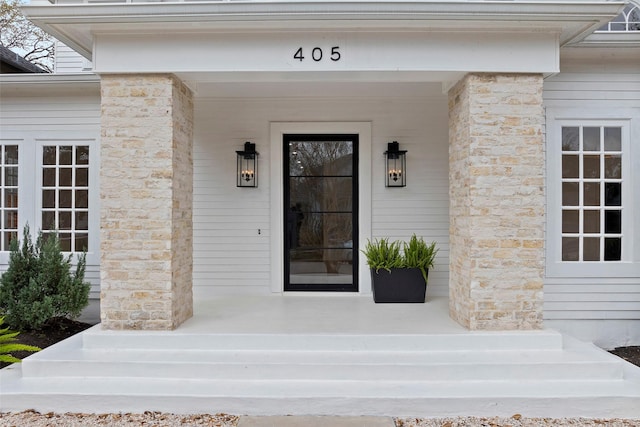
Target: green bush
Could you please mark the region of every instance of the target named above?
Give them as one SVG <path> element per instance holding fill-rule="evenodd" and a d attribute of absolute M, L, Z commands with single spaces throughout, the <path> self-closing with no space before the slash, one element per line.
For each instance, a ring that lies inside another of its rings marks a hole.
<path fill-rule="evenodd" d="M 24 228 L 22 247 L 17 240 L 12 241 L 8 270 L 0 278 L 0 312 L 4 314 L 7 323 L 16 329 L 23 330 L 40 329 L 50 320 L 57 317 L 77 318 L 88 304 L 90 285 L 84 281 L 86 258 L 84 253 L 79 255 L 75 272 L 71 272 L 71 255 L 65 258 L 61 251 L 59 238 L 57 233 L 48 234 L 46 238 L 39 231 L 35 246 L 32 242 L 28 226 Z"/>
<path fill-rule="evenodd" d="M 11 354 L 12 352 L 21 351 L 35 352 L 41 350 L 39 347 L 16 343 L 16 336 L 20 333 L 11 331 L 7 328 L 0 328 L 0 362 L 13 363 L 18 363 L 22 361 Z M 0 326 L 2 326 L 4 322 L 4 317 L 0 317 Z"/>

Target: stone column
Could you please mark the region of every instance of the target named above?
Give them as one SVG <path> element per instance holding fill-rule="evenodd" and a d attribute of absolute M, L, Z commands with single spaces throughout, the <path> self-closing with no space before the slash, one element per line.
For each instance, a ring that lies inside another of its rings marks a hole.
<path fill-rule="evenodd" d="M 193 165 L 192 152 L 193 104 L 191 91 L 172 75 L 102 75 L 101 80 L 102 111 L 101 124 L 101 319 L 104 329 L 130 329 L 163 330 L 174 329 L 193 314 L 192 282 L 192 219 Z"/>
<path fill-rule="evenodd" d="M 542 101 L 542 75 L 518 75 L 470 74 L 449 91 L 450 235 L 450 316 L 470 330 L 514 330 L 542 328 L 544 255 L 544 140 L 543 136 L 544 116 Z"/>

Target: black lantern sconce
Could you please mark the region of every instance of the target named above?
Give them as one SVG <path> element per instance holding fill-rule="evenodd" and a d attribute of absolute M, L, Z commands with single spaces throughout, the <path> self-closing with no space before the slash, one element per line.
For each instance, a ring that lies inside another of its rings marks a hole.
<path fill-rule="evenodd" d="M 259 154 L 255 148 L 255 143 L 245 142 L 244 149 L 243 151 L 236 151 L 237 155 L 237 187 L 258 187 L 258 158 Z"/>
<path fill-rule="evenodd" d="M 406 150 L 400 150 L 398 142 L 395 141 L 388 143 L 388 150 L 385 152 L 386 164 L 386 172 L 385 187 L 406 187 Z"/>

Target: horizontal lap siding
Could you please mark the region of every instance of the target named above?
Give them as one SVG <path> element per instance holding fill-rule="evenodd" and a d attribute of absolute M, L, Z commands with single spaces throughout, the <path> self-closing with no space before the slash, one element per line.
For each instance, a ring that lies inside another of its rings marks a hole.
<path fill-rule="evenodd" d="M 84 67 L 87 62 L 82 56 L 67 46 L 60 42 L 56 42 L 55 49 L 55 72 L 60 74 L 69 73 L 80 73 L 84 71 Z"/>
<path fill-rule="evenodd" d="M 205 99 L 196 101 L 194 162 L 194 291 L 222 293 L 270 293 L 271 258 L 270 249 L 272 234 L 270 227 L 270 169 L 270 122 L 315 121 L 366 121 L 372 123 L 372 207 L 359 206 L 372 212 L 372 237 L 409 238 L 413 232 L 439 243 L 440 251 L 434 271 L 430 272 L 428 295 L 448 295 L 448 153 L 446 96 L 430 98 L 376 98 Z M 384 188 L 383 155 L 387 142 L 398 140 L 402 149 L 408 150 L 408 187 L 399 189 Z M 244 189 L 235 187 L 235 150 L 241 149 L 245 141 L 254 142 L 259 153 L 259 189 Z"/>
<path fill-rule="evenodd" d="M 100 98 L 96 96 L 49 97 L 45 96 L 39 97 L 34 96 L 17 98 L 3 97 L 0 106 L 0 137 L 5 132 L 35 132 L 46 135 L 50 132 L 55 132 L 55 139 L 64 139 L 65 132 L 73 131 L 75 136 L 82 134 L 92 137 L 99 133 L 100 125 Z M 86 266 L 85 279 L 92 284 L 90 297 L 98 299 L 100 290 L 100 267 L 98 263 L 93 263 Z M 0 271 L 6 271 L 7 264 L 0 264 Z M 25 182 L 28 177 L 21 176 L 21 182 Z M 99 229 L 91 232 L 99 233 Z M 96 211 L 100 208 L 95 206 Z M 94 87 L 93 91 L 98 92 Z"/>
<path fill-rule="evenodd" d="M 640 319 L 640 278 L 589 277 L 587 278 L 545 278 L 545 302 L 544 309 L 545 319 L 552 320 L 592 319 L 597 320 L 633 320 Z M 547 107 L 581 109 L 604 109 L 613 113 L 617 109 L 636 108 L 640 119 L 640 74 L 562 73 L 545 80 L 544 91 L 544 102 Z M 632 135 L 633 153 L 639 155 L 640 135 Z M 640 200 L 636 191 L 635 210 L 640 206 Z M 639 230 L 635 230 L 636 235 L 627 237 L 637 239 Z"/>

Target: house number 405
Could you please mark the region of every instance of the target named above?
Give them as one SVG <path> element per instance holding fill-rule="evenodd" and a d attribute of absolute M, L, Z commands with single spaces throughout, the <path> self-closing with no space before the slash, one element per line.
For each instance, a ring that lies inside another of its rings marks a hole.
<path fill-rule="evenodd" d="M 293 57 L 301 62 L 309 58 L 316 62 L 322 61 L 325 56 L 334 62 L 340 61 L 341 57 L 340 48 L 339 46 L 333 46 L 330 50 L 325 52 L 322 48 L 318 47 L 313 47 L 310 51 L 303 49 L 303 47 L 298 48 Z"/>

